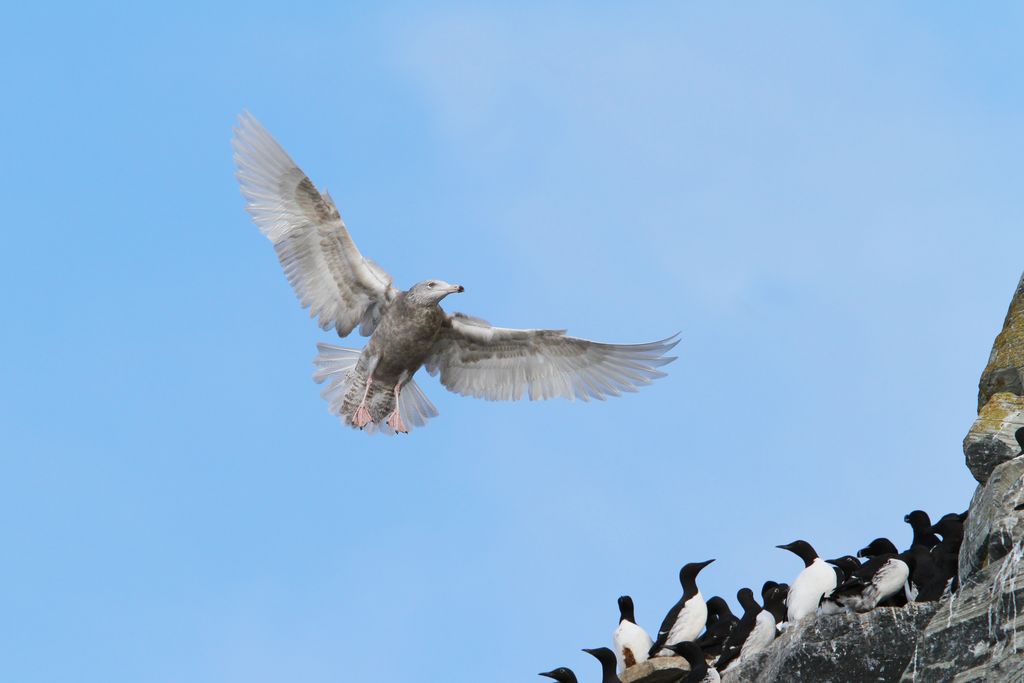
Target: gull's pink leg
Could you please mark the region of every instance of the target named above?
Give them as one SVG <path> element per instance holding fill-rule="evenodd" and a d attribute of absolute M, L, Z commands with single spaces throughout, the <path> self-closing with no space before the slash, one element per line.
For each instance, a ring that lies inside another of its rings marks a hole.
<path fill-rule="evenodd" d="M 394 393 L 395 408 L 387 420 L 387 424 L 397 432 L 402 433 L 408 433 L 408 429 L 401 416 L 399 405 L 399 399 L 401 387 L 401 383 L 396 383 Z"/>
<path fill-rule="evenodd" d="M 358 429 L 362 429 L 373 420 L 366 407 L 366 401 L 373 381 L 371 373 L 367 380 L 365 391 L 361 401 L 353 417 L 353 423 Z"/>

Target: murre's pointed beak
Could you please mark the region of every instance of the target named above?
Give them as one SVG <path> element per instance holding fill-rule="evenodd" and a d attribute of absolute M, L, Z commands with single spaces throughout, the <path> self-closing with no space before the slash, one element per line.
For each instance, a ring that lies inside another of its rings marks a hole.
<path fill-rule="evenodd" d="M 551 672 L 542 672 L 537 675 L 547 677 L 554 679 L 558 679 L 554 671 L 549 671 Z"/>

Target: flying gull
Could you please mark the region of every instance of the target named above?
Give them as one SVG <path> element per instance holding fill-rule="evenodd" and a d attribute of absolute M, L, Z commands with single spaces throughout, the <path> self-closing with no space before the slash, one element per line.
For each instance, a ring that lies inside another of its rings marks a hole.
<path fill-rule="evenodd" d="M 558 397 L 588 401 L 631 391 L 664 375 L 658 368 L 675 359 L 664 355 L 678 343 L 678 335 L 660 341 L 629 345 L 605 344 L 566 335 L 564 330 L 502 328 L 460 313 L 446 314 L 438 304 L 447 296 L 465 289 L 436 278 L 419 282 L 404 292 L 395 287 L 389 274 L 359 252 L 328 192 L 321 193 L 292 159 L 252 115 L 245 111 L 239 118 L 232 142 L 238 178 L 248 211 L 261 231 L 273 244 L 286 275 L 301 302 L 325 330 L 333 328 L 341 338 L 356 330 L 371 338 L 361 351 L 320 343 L 314 380 L 327 385 L 322 393 L 331 411 L 350 427 L 391 434 L 422 426 L 439 413 L 412 377 L 423 366 L 451 392 L 489 400 L 548 399 Z"/>

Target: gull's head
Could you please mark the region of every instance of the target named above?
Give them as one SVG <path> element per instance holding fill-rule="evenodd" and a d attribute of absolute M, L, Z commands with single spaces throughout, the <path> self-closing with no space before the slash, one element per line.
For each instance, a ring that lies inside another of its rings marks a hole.
<path fill-rule="evenodd" d="M 464 287 L 460 285 L 454 285 L 442 280 L 432 279 L 420 282 L 413 286 L 408 292 L 408 298 L 412 301 L 423 304 L 436 304 L 450 294 L 455 293 L 460 293 L 464 291 Z"/>

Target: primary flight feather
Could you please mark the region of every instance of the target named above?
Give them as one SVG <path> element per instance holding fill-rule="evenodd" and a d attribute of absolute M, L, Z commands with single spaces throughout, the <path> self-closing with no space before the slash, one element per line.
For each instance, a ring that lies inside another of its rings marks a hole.
<path fill-rule="evenodd" d="M 450 294 L 464 291 L 464 287 L 436 279 L 422 281 L 403 293 L 382 268 L 359 253 L 330 195 L 319 192 L 302 170 L 250 113 L 241 114 L 232 142 L 239 183 L 253 221 L 272 243 L 287 277 L 300 300 L 324 330 L 334 328 L 341 338 L 358 328 L 360 334 L 371 337 L 362 351 L 319 343 L 314 380 L 327 385 L 322 393 L 331 411 L 350 427 L 386 433 L 407 432 L 439 414 L 412 378 L 423 365 L 451 392 L 490 400 L 547 399 L 557 397 L 587 400 L 634 390 L 665 374 L 657 369 L 675 359 L 664 355 L 678 343 L 677 335 L 658 342 L 628 345 L 604 344 L 566 335 L 564 330 L 496 328 L 483 320 L 459 313 L 446 314 L 438 304 Z"/>

